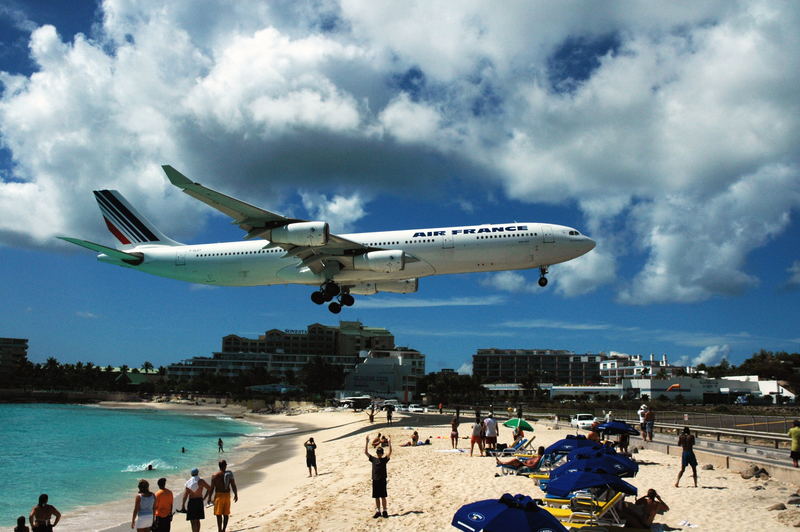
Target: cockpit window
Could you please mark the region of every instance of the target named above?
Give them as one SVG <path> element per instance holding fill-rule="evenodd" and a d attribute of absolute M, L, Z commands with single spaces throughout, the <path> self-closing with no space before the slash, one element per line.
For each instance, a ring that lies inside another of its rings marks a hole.
<path fill-rule="evenodd" d="M 579 236 L 580 234 L 579 232 L 574 230 L 570 230 L 569 233 L 569 235 L 574 236 Z"/>

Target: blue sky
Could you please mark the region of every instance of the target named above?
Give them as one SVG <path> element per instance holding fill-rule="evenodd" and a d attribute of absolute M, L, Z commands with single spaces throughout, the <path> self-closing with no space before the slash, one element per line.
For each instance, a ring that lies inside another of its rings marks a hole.
<path fill-rule="evenodd" d="M 800 204 L 800 63 L 799 8 L 790 3 L 724 1 L 673 5 L 512 2 L 500 12 L 482 3 L 407 3 L 387 6 L 372 2 L 212 2 L 200 13 L 191 2 L 109 2 L 59 6 L 50 2 L 0 2 L 0 298 L 0 336 L 29 337 L 31 358 L 135 365 L 147 360 L 159 365 L 216 350 L 227 333 L 255 336 L 271 328 L 299 329 L 316 322 L 334 325 L 341 319 L 389 328 L 398 342 L 428 354 L 428 370 L 465 367 L 478 347 L 543 348 L 667 355 L 672 361 L 716 363 L 724 356 L 736 363 L 759 349 L 798 351 L 800 264 L 797 215 Z M 367 231 L 514 221 L 546 221 L 575 227 L 597 240 L 597 248 L 581 259 L 553 267 L 547 289 L 537 287 L 535 271 L 424 278 L 417 294 L 364 296 L 337 317 L 309 302 L 309 287 L 206 288 L 98 264 L 92 254 L 54 239 L 60 234 L 112 244 L 90 191 L 115 187 L 169 236 L 187 243 L 241 239 L 242 233 L 229 220 L 170 186 L 159 169 L 168 163 L 203 184 L 284 214 L 329 221 L 336 231 Z"/>

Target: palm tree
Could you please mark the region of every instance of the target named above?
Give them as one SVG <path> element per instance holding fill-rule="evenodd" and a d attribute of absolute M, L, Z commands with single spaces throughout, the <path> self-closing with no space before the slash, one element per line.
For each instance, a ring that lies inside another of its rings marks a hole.
<path fill-rule="evenodd" d="M 152 363 L 148 361 L 145 361 L 142 365 L 142 369 L 144 370 L 145 374 L 149 373 L 154 367 Z"/>

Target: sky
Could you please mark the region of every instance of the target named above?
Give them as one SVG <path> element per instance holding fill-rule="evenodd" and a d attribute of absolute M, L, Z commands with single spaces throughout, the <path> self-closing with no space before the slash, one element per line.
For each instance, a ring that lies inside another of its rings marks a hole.
<path fill-rule="evenodd" d="M 157 366 L 216 351 L 227 333 L 255 337 L 270 329 L 303 329 L 310 324 L 355 320 L 392 331 L 397 343 L 426 353 L 428 372 L 450 367 L 469 373 L 472 355 L 480 348 L 568 349 L 580 353 L 666 354 L 673 363 L 739 363 L 757 350 L 800 352 L 800 225 L 800 3 L 755 1 L 650 2 L 505 2 L 501 8 L 488 2 L 260 1 L 171 1 L 60 2 L 0 0 L 0 332 L 0 336 L 29 338 L 29 359 L 137 365 L 148 359 Z M 528 221 L 569 225 L 594 238 L 598 247 L 580 259 L 551 267 L 547 288 L 537 287 L 538 270 L 421 278 L 418 293 L 363 296 L 337 316 L 309 302 L 310 286 L 284 286 L 239 288 L 201 287 L 98 263 L 92 253 L 56 239 L 61 234 L 113 245 L 90 191 L 115 188 L 169 237 L 187 243 L 240 240 L 243 234 L 229 219 L 170 185 L 159 167 L 169 163 L 193 180 L 266 209 L 301 218 L 327 220 L 338 233 Z"/>

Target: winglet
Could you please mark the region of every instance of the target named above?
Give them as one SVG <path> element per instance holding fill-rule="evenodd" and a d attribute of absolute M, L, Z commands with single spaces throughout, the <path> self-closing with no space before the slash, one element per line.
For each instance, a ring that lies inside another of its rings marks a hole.
<path fill-rule="evenodd" d="M 170 181 L 174 185 L 182 189 L 189 185 L 196 184 L 188 178 L 169 165 L 162 165 L 162 168 Z"/>

